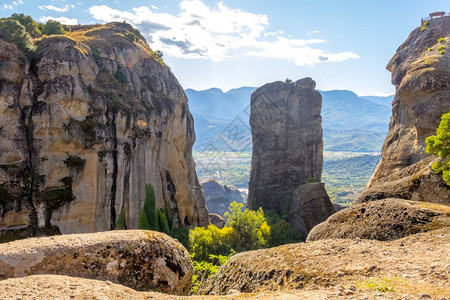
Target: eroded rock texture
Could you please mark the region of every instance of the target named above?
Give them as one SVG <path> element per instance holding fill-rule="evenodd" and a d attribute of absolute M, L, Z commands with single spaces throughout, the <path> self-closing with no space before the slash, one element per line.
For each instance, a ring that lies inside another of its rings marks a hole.
<path fill-rule="evenodd" d="M 439 123 L 441 115 L 450 111 L 450 16 L 429 20 L 429 25 L 426 29 L 416 28 L 399 48 L 394 56 L 388 64 L 387 69 L 392 72 L 392 82 L 396 87 L 396 93 L 393 102 L 392 116 L 389 127 L 389 132 L 382 149 L 382 158 L 369 183 L 367 190 L 356 199 L 355 203 L 393 197 L 419 201 L 423 201 L 450 204 L 450 187 L 445 184 L 440 176 L 432 172 L 430 167 L 435 158 L 425 152 L 426 147 L 425 138 L 434 134 Z M 446 51 L 442 53 L 439 49 L 441 45 Z"/>
<path fill-rule="evenodd" d="M 0 244 L 0 279 L 40 274 L 55 274 L 109 281 L 127 286 L 136 290 L 147 291 L 152 290 L 175 294 L 187 294 L 190 289 L 193 269 L 187 250 L 177 241 L 162 233 L 151 231 L 130 231 L 111 231 L 99 233 L 66 235 L 51 237 L 32 238 L 8 243 Z"/>
<path fill-rule="evenodd" d="M 250 123 L 252 131 L 253 147 L 251 171 L 247 207 L 255 210 L 261 207 L 266 211 L 273 209 L 280 214 L 287 214 L 291 206 L 296 211 L 304 209 L 311 212 L 313 218 L 317 217 L 317 224 L 326 219 L 329 215 L 323 216 L 308 208 L 295 208 L 293 197 L 294 191 L 298 189 L 300 185 L 320 181 L 323 163 L 323 148 L 321 118 L 320 114 L 322 101 L 320 93 L 315 90 L 315 82 L 310 78 L 304 78 L 293 83 L 277 82 L 267 84 L 258 89 L 252 94 L 251 105 Z M 299 220 L 292 223 L 297 226 L 303 221 Z M 330 201 L 325 191 L 328 204 L 332 208 Z M 308 233 L 299 226 L 304 235 Z"/>
<path fill-rule="evenodd" d="M 309 233 L 306 241 L 313 241 L 323 239 L 337 239 L 341 238 L 360 239 L 393 240 L 401 238 L 415 233 L 424 232 L 441 228 L 450 227 L 450 206 L 435 204 L 391 198 L 352 205 L 347 208 L 336 213 L 330 217 L 324 222 L 314 227 Z"/>
<path fill-rule="evenodd" d="M 0 228 L 55 228 L 63 233 L 95 232 L 112 229 L 119 214 L 124 211 L 127 228 L 136 228 L 145 197 L 145 185 L 151 183 L 156 191 L 157 207 L 167 207 L 169 217 L 175 226 L 186 225 L 207 225 L 209 221 L 202 191 L 196 175 L 191 151 L 195 138 L 193 122 L 183 90 L 170 70 L 148 46 L 142 36 L 126 23 L 112 23 L 102 26 L 73 26 L 70 35 L 45 37 L 37 43 L 36 55 L 31 60 L 13 45 L 0 41 Z M 129 32 L 137 36 L 137 40 L 130 39 Z"/>

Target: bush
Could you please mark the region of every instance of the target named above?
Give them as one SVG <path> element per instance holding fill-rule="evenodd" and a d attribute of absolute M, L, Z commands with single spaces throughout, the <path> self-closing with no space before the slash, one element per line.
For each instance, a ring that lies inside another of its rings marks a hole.
<path fill-rule="evenodd" d="M 268 245 L 268 241 L 270 237 L 270 228 L 264 215 L 262 208 L 256 211 L 254 211 L 247 209 L 242 213 L 243 203 L 232 202 L 229 207 L 228 212 L 224 213 L 227 220 L 226 226 L 233 227 L 239 235 L 240 239 L 240 243 L 237 250 L 240 251 L 245 251 L 258 249 L 266 247 Z"/>
<path fill-rule="evenodd" d="M 15 44 L 18 48 L 26 53 L 29 53 L 35 50 L 36 48 L 29 33 L 27 32 L 25 26 L 21 25 L 19 21 L 10 19 L 0 19 L 0 38 L 8 42 Z"/>
<path fill-rule="evenodd" d="M 131 32 L 126 33 L 125 35 L 130 41 L 134 42 L 138 39 L 136 35 L 133 33 Z"/>
<path fill-rule="evenodd" d="M 438 173 L 442 173 L 443 180 L 445 181 L 447 185 L 450 185 L 450 111 L 441 117 L 441 121 L 436 131 L 436 135 L 432 136 L 426 138 L 426 152 L 437 156 L 441 159 L 432 164 L 432 169 Z"/>
<path fill-rule="evenodd" d="M 285 216 L 281 217 L 273 210 L 266 213 L 267 219 L 268 225 L 269 223 L 271 233 L 269 241 L 269 247 L 274 247 L 286 244 L 302 242 L 303 238 L 301 234 L 298 230 L 285 220 Z"/>
<path fill-rule="evenodd" d="M 48 20 L 44 26 L 43 24 L 42 30 L 42 34 L 50 36 L 51 35 L 64 35 L 66 34 L 66 30 L 65 30 L 63 25 L 59 22 L 54 20 Z"/>
<path fill-rule="evenodd" d="M 29 16 L 23 14 L 19 14 L 13 13 L 9 19 L 18 21 L 21 25 L 25 27 L 25 30 L 29 33 L 31 37 L 36 38 L 41 36 L 42 35 L 41 31 L 40 31 L 37 23 Z"/>
<path fill-rule="evenodd" d="M 115 229 L 118 230 L 125 230 L 127 229 L 126 225 L 125 214 L 125 210 L 122 210 L 119 215 L 115 223 Z"/>
<path fill-rule="evenodd" d="M 123 83 L 127 83 L 128 81 L 126 76 L 121 70 L 117 70 L 114 74 L 114 76 L 119 82 Z"/>

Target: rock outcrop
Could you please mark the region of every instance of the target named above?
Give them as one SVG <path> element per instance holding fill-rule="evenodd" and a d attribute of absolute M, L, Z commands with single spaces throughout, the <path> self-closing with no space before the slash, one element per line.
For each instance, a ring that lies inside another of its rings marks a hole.
<path fill-rule="evenodd" d="M 225 227 L 226 222 L 224 218 L 220 215 L 215 213 L 210 213 L 209 215 L 210 223 L 221 229 L 221 228 Z"/>
<path fill-rule="evenodd" d="M 191 151 L 195 138 L 193 123 L 184 91 L 170 70 L 149 47 L 142 36 L 127 23 L 111 23 L 106 25 L 72 26 L 72 32 L 65 36 L 45 36 L 37 42 L 36 54 L 30 59 L 13 45 L 0 40 L 0 189 L 0 229 L 31 228 L 35 233 L 38 228 L 52 229 L 64 233 L 94 232 L 113 229 L 120 213 L 124 214 L 127 228 L 137 228 L 139 214 L 143 207 L 146 184 L 152 184 L 156 194 L 156 207 L 167 207 L 169 218 L 174 225 L 207 225 L 209 221 L 203 193 L 195 172 L 195 166 Z"/>
<path fill-rule="evenodd" d="M 341 238 L 360 239 L 392 240 L 404 237 L 415 233 L 424 232 L 450 226 L 450 207 L 445 205 L 434 204 L 389 198 L 382 200 L 357 204 L 351 206 L 334 214 L 324 222 L 314 227 L 310 232 L 306 241 L 313 241 L 323 239 L 337 239 Z"/>
<path fill-rule="evenodd" d="M 247 207 L 254 210 L 262 207 L 265 211 L 273 209 L 280 214 L 287 214 L 291 206 L 291 215 L 301 210 L 313 213 L 309 219 L 316 218 L 316 224 L 325 220 L 330 214 L 317 213 L 308 207 L 299 207 L 297 200 L 303 199 L 303 195 L 297 194 L 295 201 L 292 196 L 296 190 L 308 190 L 313 193 L 309 188 L 299 188 L 300 185 L 316 182 L 320 182 L 323 163 L 323 148 L 321 118 L 320 114 L 322 101 L 320 93 L 315 90 L 315 82 L 310 78 L 304 78 L 293 83 L 277 82 L 267 84 L 256 90 L 252 95 L 250 121 L 253 143 L 252 158 Z M 326 212 L 332 206 L 325 191 L 325 198 L 318 201 L 326 204 Z M 314 224 L 297 227 L 305 233 L 305 229 Z M 299 225 L 303 220 L 299 220 L 293 225 Z M 303 204 L 309 203 L 306 198 Z M 323 189 L 321 185 L 314 186 Z M 317 203 L 312 204 L 316 207 Z"/>
<path fill-rule="evenodd" d="M 211 179 L 201 183 L 204 192 L 205 198 L 205 202 L 209 212 L 218 214 L 223 217 L 229 206 L 232 202 L 243 203 L 244 200 L 240 191 L 236 188 L 232 186 L 223 185 L 215 180 Z"/>
<path fill-rule="evenodd" d="M 396 292 L 396 299 L 408 294 L 412 299 L 421 298 L 441 299 L 450 295 L 448 289 L 448 278 L 450 250 L 450 228 L 446 228 L 409 236 L 395 241 L 360 240 L 343 239 L 323 240 L 311 242 L 286 245 L 267 249 L 240 253 L 232 256 L 227 264 L 223 265 L 213 279 L 209 281 L 203 293 L 228 294 L 230 290 L 235 290 L 245 293 L 253 293 L 266 291 L 335 289 L 341 286 L 341 291 L 337 290 L 340 295 L 346 295 L 351 298 L 359 294 L 361 290 L 389 287 Z M 366 299 L 376 299 L 375 294 Z M 347 293 L 342 287 L 351 288 Z"/>
<path fill-rule="evenodd" d="M 392 81 L 396 89 L 388 135 L 382 149 L 382 158 L 373 175 L 365 192 L 355 199 L 356 203 L 392 197 L 411 200 L 450 204 L 450 187 L 444 183 L 440 176 L 431 171 L 430 167 L 435 158 L 426 153 L 425 138 L 434 134 L 439 124 L 441 115 L 450 111 L 450 15 L 440 18 L 429 20 L 428 26 L 416 28 L 399 48 L 394 56 L 388 64 L 387 69 L 392 72 Z"/>
<path fill-rule="evenodd" d="M 323 183 L 318 182 L 301 185 L 294 191 L 289 209 L 288 220 L 291 224 L 299 230 L 303 237 L 307 237 L 311 229 L 334 213 L 335 213 L 335 209 L 328 196 Z"/>
<path fill-rule="evenodd" d="M 162 233 L 151 231 L 130 231 L 111 231 L 99 233 L 66 235 L 62 236 L 34 238 L 0 244 L 0 280 L 8 278 L 40 274 L 55 274 L 109 281 L 143 291 L 153 290 L 173 294 L 187 294 L 190 289 L 193 270 L 188 251 L 177 241 Z"/>

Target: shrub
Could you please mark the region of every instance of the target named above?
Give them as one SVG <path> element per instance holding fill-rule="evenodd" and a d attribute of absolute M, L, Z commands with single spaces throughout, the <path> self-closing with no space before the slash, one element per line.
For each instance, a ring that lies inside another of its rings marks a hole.
<path fill-rule="evenodd" d="M 122 210 L 119 215 L 115 223 L 115 229 L 118 230 L 125 230 L 127 229 L 126 225 L 125 214 L 125 210 Z"/>
<path fill-rule="evenodd" d="M 63 25 L 59 22 L 54 20 L 48 20 L 44 26 L 43 24 L 42 30 L 42 34 L 50 36 L 51 35 L 64 35 L 66 34 L 66 30 L 65 30 Z"/>
<path fill-rule="evenodd" d="M 138 39 L 136 35 L 133 33 L 131 32 L 126 33 L 125 35 L 130 41 L 134 42 Z"/>
<path fill-rule="evenodd" d="M 292 83 L 293 81 L 291 79 L 287 78 L 285 80 L 286 83 Z"/>
<path fill-rule="evenodd" d="M 30 34 L 31 37 L 36 38 L 41 36 L 42 34 L 39 29 L 38 24 L 29 16 L 23 14 L 19 14 L 13 13 L 9 19 L 13 20 L 17 20 L 20 24 L 24 26 L 26 31 Z"/>
<path fill-rule="evenodd" d="M 123 83 L 127 83 L 128 81 L 126 76 L 121 70 L 117 70 L 114 74 L 114 76 L 119 82 Z"/>
<path fill-rule="evenodd" d="M 256 211 L 254 211 L 247 209 L 242 213 L 243 203 L 232 202 L 229 207 L 227 212 L 225 214 L 227 221 L 226 225 L 235 229 L 239 235 L 240 239 L 240 244 L 237 250 L 240 251 L 245 251 L 259 249 L 267 246 L 270 235 L 270 228 L 264 215 L 262 208 Z"/>
<path fill-rule="evenodd" d="M 436 135 L 430 136 L 426 138 L 426 152 L 437 156 L 441 159 L 433 163 L 432 168 L 436 173 L 442 173 L 443 180 L 445 181 L 447 185 L 450 185 L 450 111 L 441 117 L 441 121 L 436 131 Z"/>
<path fill-rule="evenodd" d="M 438 43 L 445 43 L 444 37 L 443 39 L 442 37 L 438 39 Z"/>
<path fill-rule="evenodd" d="M 171 232 L 169 223 L 168 219 L 168 215 L 166 207 L 164 207 L 159 209 L 158 214 L 159 225 L 160 231 L 170 235 Z"/>
<path fill-rule="evenodd" d="M 209 278 L 215 275 L 218 271 L 220 266 L 226 262 L 230 256 L 235 253 L 231 253 L 231 254 L 227 256 L 219 255 L 210 255 L 208 259 L 212 262 L 206 261 L 197 261 L 193 260 L 193 267 L 192 286 L 191 293 L 196 294 L 204 282 Z M 192 254 L 191 256 L 192 260 L 193 258 Z"/>
<path fill-rule="evenodd" d="M 270 226 L 270 230 L 271 232 L 269 242 L 269 247 L 273 247 L 291 243 L 295 243 L 303 241 L 303 238 L 301 234 L 298 230 L 285 220 L 285 216 L 281 217 L 273 210 L 271 210 L 266 213 L 267 221 Z"/>
<path fill-rule="evenodd" d="M 0 38 L 8 42 L 15 44 L 18 48 L 26 53 L 30 53 L 36 49 L 36 48 L 29 33 L 27 32 L 25 26 L 21 25 L 19 21 L 10 19 L 0 19 Z"/>

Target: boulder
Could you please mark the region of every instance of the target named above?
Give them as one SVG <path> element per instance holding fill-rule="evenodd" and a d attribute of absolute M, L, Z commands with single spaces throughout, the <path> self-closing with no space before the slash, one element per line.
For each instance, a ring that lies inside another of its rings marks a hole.
<path fill-rule="evenodd" d="M 450 206 L 390 198 L 382 200 L 352 205 L 338 212 L 330 217 L 324 222 L 314 227 L 310 232 L 306 241 L 313 241 L 322 239 L 357 238 L 363 239 L 388 240 L 395 240 L 413 234 L 432 230 L 450 226 Z"/>
<path fill-rule="evenodd" d="M 439 47 L 450 42 L 450 16 L 446 16 L 429 21 L 428 26 L 423 30 L 419 27 L 412 31 L 408 38 L 399 48 L 386 67 L 392 74 L 392 82 L 396 88 L 396 92 L 392 105 L 392 115 L 387 136 L 382 149 L 382 158 L 364 192 L 355 199 L 354 203 L 358 203 L 392 197 L 410 200 L 450 204 L 450 187 L 446 185 L 439 174 L 435 174 L 430 167 L 436 157 L 426 153 L 426 145 L 425 141 L 428 136 L 434 135 L 439 124 L 441 115 L 450 111 L 450 50 L 440 54 Z"/>
<path fill-rule="evenodd" d="M 211 213 L 209 214 L 210 222 L 211 224 L 216 226 L 216 227 L 220 228 L 220 229 L 224 227 L 226 223 L 226 221 L 221 215 L 213 213 Z"/>
<path fill-rule="evenodd" d="M 154 187 L 157 208 L 166 207 L 170 221 L 176 226 L 209 225 L 209 220 L 202 190 L 196 175 L 192 149 L 195 138 L 193 120 L 185 93 L 170 69 L 149 47 L 142 36 L 138 35 L 136 40 L 132 40 L 123 32 L 137 32 L 127 23 L 111 23 L 103 25 L 73 26 L 68 36 L 48 36 L 36 41 L 37 49 L 33 61 L 13 45 L 0 40 L 0 64 L 5 66 L 0 73 L 0 230 L 28 229 L 34 233 L 43 228 L 66 234 L 104 231 L 114 229 L 118 216 L 122 215 L 128 229 L 137 228 L 139 215 L 143 208 L 146 183 Z"/>
<path fill-rule="evenodd" d="M 189 293 L 193 271 L 188 251 L 177 241 L 162 233 L 151 231 L 129 231 L 112 231 L 97 233 L 68 235 L 25 239 L 8 243 L 0 244 L 0 281 L 9 278 L 41 274 L 54 274 L 108 281 L 126 286 L 141 291 L 158 291 L 166 293 L 184 295 Z"/>
<path fill-rule="evenodd" d="M 229 206 L 232 202 L 243 203 L 244 199 L 240 191 L 236 187 L 232 186 L 223 185 L 217 181 L 213 179 L 209 179 L 201 183 L 204 192 L 205 198 L 205 202 L 209 212 L 217 214 L 223 217 Z"/>
<path fill-rule="evenodd" d="M 312 228 L 318 224 L 324 221 L 335 212 L 335 210 L 326 191 L 323 183 L 317 182 L 316 183 L 312 183 L 300 185 L 294 192 L 293 195 L 289 210 L 288 221 L 299 230 L 303 237 L 306 237 Z"/>
<path fill-rule="evenodd" d="M 227 264 L 222 265 L 213 279 L 209 280 L 204 288 L 203 293 L 221 295 L 227 294 L 232 290 L 244 293 L 259 293 L 267 291 L 300 290 L 316 290 L 325 289 L 337 291 L 332 299 L 348 298 L 360 294 L 359 290 L 371 290 L 378 293 L 368 294 L 361 298 L 374 299 L 380 295 L 376 288 L 390 287 L 396 293 L 394 298 L 400 298 L 406 294 L 415 299 L 422 298 L 423 293 L 434 299 L 441 299 L 448 296 L 448 257 L 450 257 L 450 227 L 417 234 L 393 241 L 333 239 L 286 245 L 272 248 L 240 253 L 231 257 Z M 342 287 L 349 287 L 348 292 Z"/>

